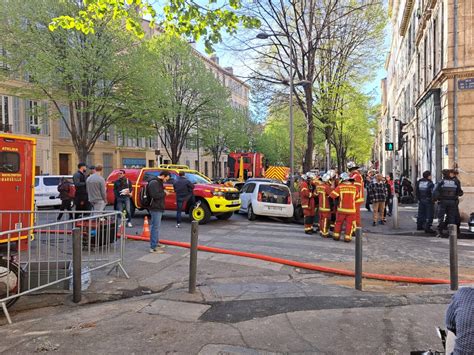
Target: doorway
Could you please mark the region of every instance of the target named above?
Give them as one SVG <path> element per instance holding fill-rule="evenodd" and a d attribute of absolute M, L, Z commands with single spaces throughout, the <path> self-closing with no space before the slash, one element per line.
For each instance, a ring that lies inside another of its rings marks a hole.
<path fill-rule="evenodd" d="M 59 154 L 59 174 L 62 175 L 70 175 L 69 164 L 69 162 L 70 154 Z"/>

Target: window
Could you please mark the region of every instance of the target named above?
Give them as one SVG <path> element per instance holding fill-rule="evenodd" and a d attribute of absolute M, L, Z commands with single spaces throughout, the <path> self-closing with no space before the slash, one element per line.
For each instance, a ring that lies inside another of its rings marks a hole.
<path fill-rule="evenodd" d="M 253 193 L 255 189 L 256 185 L 255 183 L 251 183 L 247 185 L 247 189 L 246 192 L 249 193 Z"/>
<path fill-rule="evenodd" d="M 7 132 L 11 132 L 12 128 L 11 126 L 11 122 L 9 114 L 9 97 L 7 96 L 0 96 L 0 131 Z"/>
<path fill-rule="evenodd" d="M 105 177 L 109 176 L 113 169 L 113 155 L 110 153 L 103 153 L 103 174 Z"/>
<path fill-rule="evenodd" d="M 288 199 L 290 192 L 287 186 L 273 184 L 271 185 L 263 184 L 259 186 L 259 194 L 261 194 L 261 202 L 271 203 L 286 204 L 288 203 Z"/>
<path fill-rule="evenodd" d="M 29 118 L 30 134 L 40 134 L 41 129 L 40 124 L 40 122 L 38 110 L 39 110 L 39 106 L 38 102 L 29 100 L 29 113 L 28 111 Z"/>
<path fill-rule="evenodd" d="M 438 56 L 437 55 L 437 47 L 438 49 L 437 42 L 437 38 L 438 22 L 436 18 L 433 23 L 433 29 L 432 27 L 433 35 L 433 59 L 432 58 L 433 64 L 433 76 L 435 76 L 436 75 L 438 70 L 437 65 Z"/>
<path fill-rule="evenodd" d="M 208 171 L 208 163 L 206 160 L 205 165 L 205 175 L 208 176 L 209 176 Z"/>
<path fill-rule="evenodd" d="M 61 177 L 44 177 L 43 180 L 43 184 L 46 186 L 58 186 L 60 182 Z"/>
<path fill-rule="evenodd" d="M 20 169 L 20 156 L 18 153 L 14 152 L 0 152 L 0 173 L 18 173 Z"/>
<path fill-rule="evenodd" d="M 60 138 L 71 138 L 70 132 L 68 131 L 66 123 L 66 121 L 69 126 L 70 124 L 70 120 L 69 107 L 65 106 L 60 106 L 61 117 L 60 118 Z"/>
<path fill-rule="evenodd" d="M 39 179 L 37 176 L 35 179 L 35 185 L 33 186 L 38 187 L 39 185 Z"/>

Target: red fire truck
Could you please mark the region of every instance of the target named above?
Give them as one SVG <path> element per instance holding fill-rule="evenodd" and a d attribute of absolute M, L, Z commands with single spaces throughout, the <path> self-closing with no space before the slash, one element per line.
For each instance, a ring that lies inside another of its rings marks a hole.
<path fill-rule="evenodd" d="M 0 133 L 0 182 L 2 197 L 0 200 L 0 231 L 2 232 L 31 226 L 33 221 L 33 213 L 4 212 L 7 211 L 33 211 L 34 207 L 35 151 L 36 141 L 34 138 L 30 138 Z M 22 249 L 27 245 L 23 241 L 29 236 L 20 234 L 22 235 L 10 235 L 10 242 L 19 240 L 22 240 Z M 8 238 L 4 238 L 0 237 L 0 245 L 6 243 Z"/>
<path fill-rule="evenodd" d="M 242 158 L 243 161 L 243 167 L 244 179 L 255 177 L 264 177 L 265 169 L 265 161 L 263 153 L 251 152 L 233 152 L 228 155 L 228 170 L 227 177 L 232 178 L 238 178 L 239 176 L 240 164 Z"/>

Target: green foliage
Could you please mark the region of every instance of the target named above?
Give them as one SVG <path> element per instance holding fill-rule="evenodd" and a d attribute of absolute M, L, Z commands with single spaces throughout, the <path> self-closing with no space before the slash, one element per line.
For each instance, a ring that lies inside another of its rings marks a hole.
<path fill-rule="evenodd" d="M 208 0 L 206 7 L 199 2 L 187 0 L 168 0 L 163 8 L 164 14 L 164 20 L 158 24 L 167 33 L 173 35 L 183 35 L 198 40 L 203 37 L 207 52 L 212 52 L 212 45 L 222 41 L 221 30 L 225 30 L 228 34 L 235 34 L 239 26 L 250 28 L 256 28 L 260 26 L 260 21 L 247 15 L 238 14 L 236 10 L 240 9 L 242 5 L 240 0 L 230 0 L 227 6 L 218 5 L 215 0 Z M 152 19 L 150 26 L 154 26 L 157 14 L 149 1 L 143 0 L 84 0 L 85 8 L 78 12 L 53 18 L 48 28 L 53 31 L 59 28 L 78 30 L 86 34 L 94 33 L 97 22 L 102 21 L 106 18 L 125 20 L 126 29 L 132 32 L 141 39 L 144 35 L 139 18 L 149 15 Z"/>

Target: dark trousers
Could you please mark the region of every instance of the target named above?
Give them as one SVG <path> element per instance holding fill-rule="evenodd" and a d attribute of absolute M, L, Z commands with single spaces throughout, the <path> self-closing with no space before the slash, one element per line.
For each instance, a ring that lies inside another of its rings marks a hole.
<path fill-rule="evenodd" d="M 62 200 L 61 206 L 60 207 L 60 211 L 65 211 L 63 210 L 72 211 L 72 200 L 70 199 L 66 199 L 68 200 Z M 63 213 L 59 213 L 57 219 L 58 221 L 62 219 Z M 69 220 L 74 219 L 74 215 L 73 213 L 69 213 Z"/>
<path fill-rule="evenodd" d="M 177 196 L 177 201 L 176 199 L 177 204 L 176 223 L 179 224 L 181 223 L 182 219 L 181 220 L 182 210 L 183 206 L 185 201 L 187 201 L 187 206 L 190 206 L 191 209 L 195 204 L 195 199 L 194 195 L 190 195 L 192 196 L 178 197 Z"/>
<path fill-rule="evenodd" d="M 431 227 L 433 222 L 434 212 L 434 204 L 431 200 L 427 199 L 421 199 L 423 200 L 419 200 L 418 207 L 417 223 L 417 227 L 418 229 L 422 229 L 429 230 Z"/>
<path fill-rule="evenodd" d="M 438 227 L 439 233 L 446 229 L 448 224 L 457 224 L 459 220 L 459 216 L 458 201 L 454 200 L 445 200 L 439 202 L 438 207 L 438 220 L 439 222 Z"/>
<path fill-rule="evenodd" d="M 85 197 L 79 196 L 81 197 L 77 197 L 74 199 L 75 209 L 77 211 L 90 211 L 91 209 L 90 204 L 86 195 Z M 88 213 L 83 213 L 81 214 L 77 214 L 76 213 L 75 218 L 81 218 L 90 214 Z"/>

